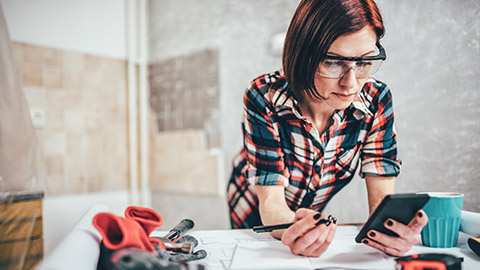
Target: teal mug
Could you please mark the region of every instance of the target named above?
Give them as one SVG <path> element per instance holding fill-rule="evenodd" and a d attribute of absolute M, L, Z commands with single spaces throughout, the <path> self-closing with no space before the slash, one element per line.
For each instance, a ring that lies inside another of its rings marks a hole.
<path fill-rule="evenodd" d="M 424 246 L 439 248 L 446 248 L 455 247 L 458 241 L 459 229 L 461 221 L 461 216 L 463 205 L 464 195 L 460 193 L 444 192 L 425 192 L 431 197 L 423 208 L 429 219 L 428 224 L 423 229 L 421 233 L 422 242 Z"/>

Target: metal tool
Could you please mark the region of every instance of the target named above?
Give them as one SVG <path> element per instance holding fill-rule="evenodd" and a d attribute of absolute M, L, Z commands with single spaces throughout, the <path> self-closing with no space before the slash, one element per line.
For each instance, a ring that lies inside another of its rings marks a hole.
<path fill-rule="evenodd" d="M 173 242 L 174 240 L 194 227 L 194 222 L 189 219 L 184 219 L 179 223 L 164 236 L 162 237 L 154 237 L 159 240 L 164 244 L 167 251 L 178 252 L 190 254 L 193 252 L 194 244 L 193 242 L 189 242 L 177 243 Z"/>

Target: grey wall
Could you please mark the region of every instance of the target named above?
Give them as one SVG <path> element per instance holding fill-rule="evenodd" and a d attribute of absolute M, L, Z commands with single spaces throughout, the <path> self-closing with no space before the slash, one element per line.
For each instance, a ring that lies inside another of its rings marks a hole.
<path fill-rule="evenodd" d="M 379 3 L 383 11 L 387 32 L 384 41 L 388 54 L 388 60 L 382 70 L 381 76 L 389 85 L 393 92 L 396 112 L 396 125 L 398 132 L 400 157 L 403 161 L 403 169 L 398 182 L 398 191 L 417 191 L 421 190 L 456 191 L 465 193 L 465 209 L 476 211 L 480 211 L 480 135 L 480 33 L 480 2 L 476 0 L 449 1 L 427 0 L 390 1 L 384 0 Z"/>
<path fill-rule="evenodd" d="M 456 191 L 465 193 L 465 210 L 480 211 L 479 158 L 477 154 L 480 150 L 479 136 L 480 126 L 479 114 L 480 88 L 480 4 L 477 0 L 452 1 L 448 0 L 409 0 L 397 1 L 379 0 L 387 31 L 383 41 L 388 57 L 377 77 L 387 83 L 393 91 L 399 147 L 399 155 L 403 162 L 403 168 L 397 184 L 397 192 L 436 191 Z M 273 34 L 285 32 L 298 1 L 286 0 L 220 0 L 198 1 L 153 0 L 149 2 L 150 20 L 149 25 L 151 62 L 158 62 L 207 49 L 218 50 L 220 97 L 220 145 L 225 155 L 225 170 L 228 177 L 231 158 L 241 148 L 241 134 L 240 125 L 243 93 L 250 80 L 257 75 L 277 69 L 281 64 L 280 56 L 271 53 L 268 45 Z M 367 215 L 366 193 L 363 180 L 357 178 L 335 198 L 326 210 L 336 215 L 344 222 L 363 221 Z"/>
<path fill-rule="evenodd" d="M 400 1 L 378 0 L 386 28 L 386 34 L 382 42 L 387 52 L 387 60 L 375 76 L 387 83 L 393 93 L 399 151 L 399 157 L 403 162 L 402 170 L 397 182 L 397 192 L 438 191 L 453 191 L 465 193 L 464 209 L 480 212 L 480 135 L 480 26 L 480 2 L 476 0 L 451 1 L 447 0 L 406 0 Z M 333 199 L 326 211 L 330 211 L 346 222 L 359 222 L 368 215 L 365 186 L 361 179 L 357 178 Z"/>

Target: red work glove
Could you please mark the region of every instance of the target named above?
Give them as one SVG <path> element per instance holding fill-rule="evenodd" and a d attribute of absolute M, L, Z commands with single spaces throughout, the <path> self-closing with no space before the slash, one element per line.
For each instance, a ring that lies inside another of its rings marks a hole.
<path fill-rule="evenodd" d="M 151 243 L 149 238 L 144 229 L 137 221 L 120 217 L 110 213 L 98 213 L 93 219 L 93 224 L 97 230 L 101 233 L 105 247 L 111 250 L 117 250 L 128 247 L 136 247 L 147 252 L 156 253 L 156 251 Z"/>
<path fill-rule="evenodd" d="M 163 224 L 163 220 L 161 216 L 154 210 L 149 208 L 134 206 L 129 206 L 125 211 L 125 218 L 137 221 L 144 229 L 148 237 L 155 228 L 159 227 Z"/>

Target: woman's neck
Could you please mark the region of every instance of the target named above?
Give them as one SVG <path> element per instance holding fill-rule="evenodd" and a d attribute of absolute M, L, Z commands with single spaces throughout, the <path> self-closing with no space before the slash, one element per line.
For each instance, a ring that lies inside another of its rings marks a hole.
<path fill-rule="evenodd" d="M 323 134 L 331 125 L 333 122 L 332 116 L 335 111 L 335 109 L 328 105 L 325 101 L 321 100 L 313 100 L 310 98 L 305 98 L 298 102 L 301 111 L 303 116 L 307 118 L 318 130 L 319 134 Z"/>

